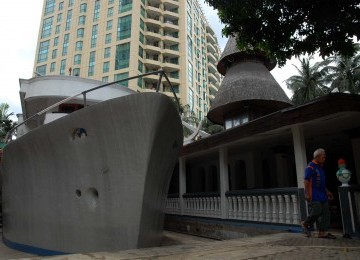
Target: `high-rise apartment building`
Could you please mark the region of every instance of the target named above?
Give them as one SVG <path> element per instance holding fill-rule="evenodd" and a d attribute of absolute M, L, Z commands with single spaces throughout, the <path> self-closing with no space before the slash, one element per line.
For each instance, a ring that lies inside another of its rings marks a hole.
<path fill-rule="evenodd" d="M 100 80 L 110 82 L 161 69 L 165 71 L 177 93 L 183 105 L 188 104 L 198 118 L 203 118 L 208 111 L 211 100 L 219 85 L 221 78 L 216 69 L 216 64 L 221 54 L 214 31 L 210 27 L 197 0 L 44 0 L 43 10 L 38 39 L 34 68 L 38 75 L 69 75 Z M 132 89 L 140 91 L 153 91 L 157 86 L 158 76 L 150 75 L 137 80 L 132 80 L 123 84 Z M 169 85 L 163 77 L 160 90 L 167 94 L 172 95 Z"/>

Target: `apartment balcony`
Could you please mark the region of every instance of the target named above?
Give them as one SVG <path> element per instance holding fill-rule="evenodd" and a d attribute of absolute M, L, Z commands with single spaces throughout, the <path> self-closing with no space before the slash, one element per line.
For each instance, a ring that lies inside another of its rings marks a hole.
<path fill-rule="evenodd" d="M 158 28 L 160 28 L 162 26 L 162 22 L 161 21 L 160 16 L 153 16 L 147 15 L 145 19 L 144 20 L 144 21 L 147 27 L 148 26 Z"/>
<path fill-rule="evenodd" d="M 216 66 L 212 63 L 209 62 L 208 65 L 208 69 L 209 73 L 213 73 L 215 76 L 217 72 L 217 70 Z"/>
<path fill-rule="evenodd" d="M 179 16 L 179 13 L 178 8 L 168 8 L 164 6 L 164 9 L 162 14 L 164 17 L 164 19 L 168 18 L 172 19 L 177 18 L 178 20 Z"/>
<path fill-rule="evenodd" d="M 216 83 L 212 81 L 211 81 L 209 82 L 208 83 L 209 95 L 215 96 L 218 90 L 217 86 L 216 88 Z"/>
<path fill-rule="evenodd" d="M 210 95 L 209 93 L 208 97 L 210 100 L 214 100 L 215 96 L 214 95 Z"/>
<path fill-rule="evenodd" d="M 178 35 L 174 33 L 165 32 L 163 36 L 162 35 L 162 39 L 165 45 L 166 44 L 171 45 L 179 43 Z"/>
<path fill-rule="evenodd" d="M 170 60 L 171 59 L 164 58 L 162 66 L 164 70 L 174 71 L 175 70 L 179 70 L 180 68 L 179 62 L 175 62 Z"/>
<path fill-rule="evenodd" d="M 208 81 L 212 81 L 217 82 L 218 80 L 218 79 L 214 74 L 214 73 L 209 72 L 208 75 Z"/>
<path fill-rule="evenodd" d="M 208 50 L 207 55 L 207 56 L 209 63 L 217 64 L 216 63 L 218 62 L 218 58 L 217 60 L 216 58 L 213 53 L 214 52 L 209 52 Z"/>
<path fill-rule="evenodd" d="M 161 68 L 161 63 L 158 56 L 153 55 L 149 55 L 147 54 L 145 58 L 143 63 L 145 66 L 151 70 L 157 70 Z"/>
<path fill-rule="evenodd" d="M 216 38 L 210 33 L 207 32 L 206 35 L 207 41 L 213 44 L 217 44 Z"/>
<path fill-rule="evenodd" d="M 175 31 L 179 31 L 179 29 L 178 20 L 172 19 L 164 19 L 164 21 L 162 25 L 165 30 Z"/>
<path fill-rule="evenodd" d="M 170 9 L 176 8 L 179 7 L 179 0 L 162 0 L 162 2 L 165 8 Z"/>
<path fill-rule="evenodd" d="M 146 53 L 151 54 L 149 53 L 157 55 L 161 53 L 161 47 L 160 42 L 157 41 L 155 42 L 147 39 L 143 48 L 146 52 Z"/>
<path fill-rule="evenodd" d="M 162 14 L 162 11 L 160 7 L 160 4 L 152 4 L 148 3 L 148 5 L 146 7 L 146 11 L 147 15 L 151 15 L 158 16 Z"/>
<path fill-rule="evenodd" d="M 180 56 L 179 49 L 177 48 L 172 48 L 168 46 L 166 46 L 162 49 L 162 53 L 164 56 L 173 57 L 178 57 Z"/>
<path fill-rule="evenodd" d="M 179 78 L 173 77 L 171 77 L 171 75 L 167 73 L 166 75 L 167 75 L 169 80 L 172 85 L 179 85 L 180 83 L 180 82 Z M 163 77 L 162 82 L 164 84 L 168 85 L 168 84 L 167 80 Z"/>
<path fill-rule="evenodd" d="M 208 52 L 217 53 L 217 50 L 213 44 L 209 42 L 207 42 L 207 50 Z"/>
<path fill-rule="evenodd" d="M 161 4 L 161 0 L 147 0 L 147 4 L 151 6 L 160 5 Z"/>
<path fill-rule="evenodd" d="M 147 40 L 155 41 L 159 41 L 162 40 L 162 35 L 160 34 L 160 30 L 158 30 L 153 28 L 149 29 L 151 28 L 148 29 L 144 31 L 146 32 L 144 34 Z"/>

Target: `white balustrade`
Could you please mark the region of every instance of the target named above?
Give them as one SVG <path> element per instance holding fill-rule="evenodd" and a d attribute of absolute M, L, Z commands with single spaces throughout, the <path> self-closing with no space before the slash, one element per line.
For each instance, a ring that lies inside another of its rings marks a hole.
<path fill-rule="evenodd" d="M 269 189 L 269 194 L 264 193 L 257 195 L 253 193 L 241 195 L 231 195 L 227 196 L 228 208 L 228 218 L 232 219 L 253 221 L 288 224 L 299 224 L 299 211 L 298 198 L 297 194 L 282 194 L 277 191 L 276 194 L 272 193 Z M 202 196 L 197 197 L 184 197 L 184 214 L 191 216 L 200 216 L 218 218 L 221 216 L 221 203 L 220 196 Z M 167 198 L 165 206 L 165 213 L 172 214 L 181 214 L 179 198 Z"/>
<path fill-rule="evenodd" d="M 278 203 L 278 210 L 279 222 L 282 223 L 283 223 L 285 218 L 284 213 L 284 203 L 283 196 L 281 195 L 277 195 Z"/>
<path fill-rule="evenodd" d="M 291 208 L 290 199 L 291 199 L 290 195 L 284 195 L 285 199 L 285 214 L 286 212 L 285 217 L 286 215 L 285 219 L 285 223 L 286 223 L 290 224 L 291 222 L 291 214 L 290 212 Z"/>
<path fill-rule="evenodd" d="M 297 196 L 294 194 L 291 195 L 293 214 L 292 221 L 293 219 L 292 224 L 296 224 L 300 223 L 299 215 L 298 204 Z"/>

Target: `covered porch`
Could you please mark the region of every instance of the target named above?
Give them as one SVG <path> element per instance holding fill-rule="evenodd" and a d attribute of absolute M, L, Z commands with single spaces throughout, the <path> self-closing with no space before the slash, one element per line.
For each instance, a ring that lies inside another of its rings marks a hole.
<path fill-rule="evenodd" d="M 209 218 L 214 219 L 281 226 L 285 228 L 298 227 L 301 219 L 305 218 L 307 209 L 304 198 L 303 179 L 304 170 L 308 162 L 312 160 L 313 151 L 320 147 L 326 150 L 327 158 L 325 166 L 328 189 L 334 194 L 335 200 L 331 203 L 332 215 L 332 223 L 334 227 L 342 227 L 342 223 L 338 189 L 341 184 L 336 178 L 337 162 L 338 158 L 344 158 L 347 163 L 347 168 L 353 173 L 350 183 L 354 187 L 360 179 L 360 99 L 358 95 L 340 94 L 331 94 L 300 106 L 288 108 L 254 120 L 248 123 L 184 146 L 179 161 L 178 165 L 174 171 L 166 204 L 166 213 L 179 216 L 191 216 L 205 219 Z M 359 218 L 358 213 L 359 201 L 354 199 L 353 206 L 354 223 L 358 228 Z M 351 196 L 360 197 L 355 190 Z"/>

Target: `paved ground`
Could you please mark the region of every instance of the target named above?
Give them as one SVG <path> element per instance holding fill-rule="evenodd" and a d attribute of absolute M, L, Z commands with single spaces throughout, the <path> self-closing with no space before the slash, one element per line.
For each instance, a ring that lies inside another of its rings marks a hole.
<path fill-rule="evenodd" d="M 268 259 L 329 259 L 360 259 L 360 240 L 356 239 L 344 239 L 340 233 L 334 233 L 338 238 L 334 240 L 330 239 L 306 238 L 303 234 L 297 233 L 280 233 L 264 235 L 254 237 L 222 241 L 218 241 L 204 238 L 169 232 L 165 232 L 163 244 L 161 247 L 113 252 L 107 252 L 67 255 L 45 258 L 22 253 L 7 248 L 3 245 L 0 246 L 0 259 L 50 259 L 54 260 L 81 259 L 85 260 L 90 259 L 118 260 L 127 259 L 169 259 L 173 260 L 182 259 Z"/>

